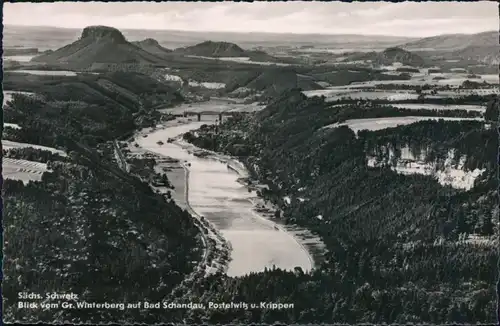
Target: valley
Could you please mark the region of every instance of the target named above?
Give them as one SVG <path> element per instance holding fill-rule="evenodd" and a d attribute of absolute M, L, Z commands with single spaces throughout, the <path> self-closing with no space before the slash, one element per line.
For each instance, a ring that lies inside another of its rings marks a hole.
<path fill-rule="evenodd" d="M 273 34 L 131 30 L 93 24 L 79 29 L 5 25 L 4 34 L 3 115 L 2 141 L 4 192 L 4 270 L 3 289 L 5 321 L 29 323 L 167 323 L 202 324 L 237 323 L 495 323 L 498 268 L 498 194 L 497 165 L 499 100 L 498 53 L 491 53 L 493 32 L 427 37 Z M 85 309 L 17 309 L 17 292 L 32 292 L 76 293 L 82 301 L 127 303 L 143 301 L 180 304 L 247 303 L 293 303 L 293 309 Z"/>

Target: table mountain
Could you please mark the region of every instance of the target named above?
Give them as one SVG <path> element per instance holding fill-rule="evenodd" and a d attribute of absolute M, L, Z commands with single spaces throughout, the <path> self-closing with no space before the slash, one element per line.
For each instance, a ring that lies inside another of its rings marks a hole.
<path fill-rule="evenodd" d="M 247 52 L 237 45 L 233 43 L 225 42 L 220 42 L 206 41 L 195 45 L 177 49 L 174 51 L 186 55 L 190 55 L 210 57 L 247 57 Z"/>
<path fill-rule="evenodd" d="M 87 68 L 95 64 L 107 63 L 120 64 L 158 64 L 162 63 L 162 59 L 151 53 L 127 41 L 121 32 L 117 29 L 111 27 L 101 26 L 89 26 L 84 29 L 80 38 L 76 41 L 50 53 L 43 54 L 32 59 L 33 62 L 41 62 L 49 64 L 65 64 L 72 68 L 79 69 Z"/>
<path fill-rule="evenodd" d="M 169 54 L 173 51 L 164 47 L 159 44 L 157 40 L 150 38 L 148 38 L 141 41 L 136 41 L 131 43 L 139 47 L 143 50 L 156 56 L 161 57 Z"/>

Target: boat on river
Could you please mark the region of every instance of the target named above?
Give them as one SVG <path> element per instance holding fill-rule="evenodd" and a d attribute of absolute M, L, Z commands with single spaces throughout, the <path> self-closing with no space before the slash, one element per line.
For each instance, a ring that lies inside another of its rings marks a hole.
<path fill-rule="evenodd" d="M 195 151 L 193 154 L 194 156 L 199 157 L 206 157 L 210 155 L 210 153 L 202 150 L 200 151 Z"/>
<path fill-rule="evenodd" d="M 238 170 L 237 170 L 228 163 L 226 165 L 228 169 L 238 173 Z"/>

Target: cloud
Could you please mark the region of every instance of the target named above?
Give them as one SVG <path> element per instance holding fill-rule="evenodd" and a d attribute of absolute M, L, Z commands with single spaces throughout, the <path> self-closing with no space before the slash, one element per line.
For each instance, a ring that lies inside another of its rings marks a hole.
<path fill-rule="evenodd" d="M 399 10 L 401 9 L 401 5 L 405 6 L 405 3 L 401 3 L 397 4 L 385 4 L 384 6 L 377 8 L 371 8 L 359 10 L 353 12 L 353 15 L 363 17 L 376 17 L 383 16 L 389 14 L 394 11 Z"/>
<path fill-rule="evenodd" d="M 162 2 L 97 3 L 68 2 L 64 3 L 4 3 L 4 24 L 81 28 L 91 25 L 107 25 L 122 29 L 131 28 L 144 29 L 205 31 L 262 32 L 292 33 L 361 34 L 378 34 L 408 36 L 427 36 L 448 33 L 472 33 L 498 29 L 498 11 L 497 4 L 493 2 L 474 2 L 468 3 L 448 2 L 444 3 L 422 2 L 387 3 L 379 2 L 350 3 L 332 2 L 260 2 L 246 3 L 224 2 L 211 3 L 207 2 Z"/>

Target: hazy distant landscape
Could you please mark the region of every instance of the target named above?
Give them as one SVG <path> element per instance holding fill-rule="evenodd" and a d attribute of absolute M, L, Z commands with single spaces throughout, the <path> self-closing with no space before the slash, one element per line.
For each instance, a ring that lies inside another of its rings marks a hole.
<path fill-rule="evenodd" d="M 287 46 L 296 47 L 305 46 L 328 47 L 336 46 L 343 47 L 349 44 L 363 45 L 367 47 L 378 45 L 384 47 L 395 45 L 414 40 L 414 38 L 394 37 L 377 37 L 358 35 L 310 35 L 306 36 L 302 35 L 271 33 L 197 32 L 191 32 L 170 30 L 166 31 L 157 30 L 124 29 L 120 30 L 129 41 L 138 41 L 148 38 L 152 38 L 168 48 L 178 48 L 197 44 L 208 40 L 235 43 L 244 48 Z M 58 48 L 71 42 L 80 36 L 81 29 L 45 27 L 4 25 L 4 47 L 17 46 L 22 42 L 22 47 L 35 47 L 44 50 Z M 48 33 L 53 35 L 48 45 L 43 39 Z M 23 39 L 28 32 L 32 37 Z"/>
<path fill-rule="evenodd" d="M 289 34 L 120 29 L 103 24 L 72 28 L 4 25 L 3 83 L 4 277 L 2 286 L 5 322 L 86 323 L 368 323 L 495 324 L 498 269 L 497 121 L 499 113 L 498 32 L 409 37 L 347 34 Z M 48 293 L 76 293 L 76 298 L 45 298 Z M 19 292 L 33 293 L 31 298 L 19 298 Z M 144 301 L 159 307 L 145 308 Z M 376 15 L 376 8 L 363 15 Z M 35 308 L 20 308 L 20 302 Z"/>

